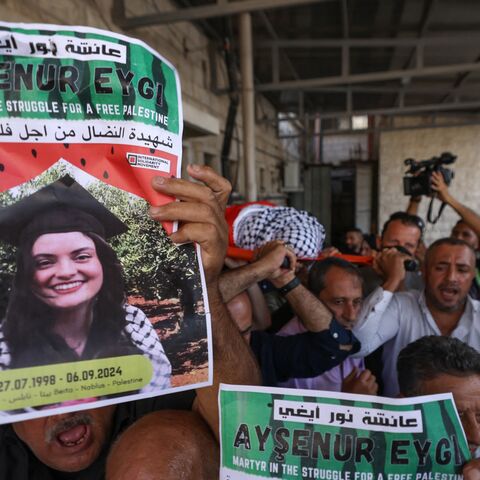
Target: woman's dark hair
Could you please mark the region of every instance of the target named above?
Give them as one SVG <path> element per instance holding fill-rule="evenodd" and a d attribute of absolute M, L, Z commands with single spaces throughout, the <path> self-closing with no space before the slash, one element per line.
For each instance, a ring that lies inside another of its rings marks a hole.
<path fill-rule="evenodd" d="M 54 309 L 41 301 L 32 291 L 32 281 L 35 269 L 35 264 L 31 252 L 37 238 L 27 239 L 17 250 L 17 269 L 13 284 L 6 315 L 2 326 L 4 335 L 9 347 L 12 357 L 11 368 L 30 366 L 37 364 L 47 364 L 67 361 L 62 356 L 60 351 L 68 347 L 62 337 L 52 333 L 55 319 Z M 96 300 L 93 315 L 102 322 L 102 331 L 106 332 L 108 343 L 114 342 L 121 334 L 126 324 L 123 306 L 125 298 L 123 269 L 114 250 L 103 238 L 94 233 L 83 233 L 94 242 L 98 258 L 102 266 L 103 272 L 103 283 Z M 19 359 L 24 357 L 23 352 L 28 352 L 27 357 L 38 350 L 39 363 L 33 362 L 29 366 Z M 46 337 L 54 347 L 48 351 L 41 351 Z"/>

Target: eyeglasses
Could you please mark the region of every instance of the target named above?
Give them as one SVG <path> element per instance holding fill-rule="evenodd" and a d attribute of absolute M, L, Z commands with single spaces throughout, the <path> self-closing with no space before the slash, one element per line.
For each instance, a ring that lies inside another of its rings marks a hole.
<path fill-rule="evenodd" d="M 425 228 L 425 223 L 422 218 L 416 215 L 409 214 L 405 212 L 396 212 L 392 214 L 389 218 L 388 222 L 395 220 L 399 220 L 403 222 L 403 223 L 412 224 L 416 225 L 420 230 L 422 235 L 423 235 Z"/>

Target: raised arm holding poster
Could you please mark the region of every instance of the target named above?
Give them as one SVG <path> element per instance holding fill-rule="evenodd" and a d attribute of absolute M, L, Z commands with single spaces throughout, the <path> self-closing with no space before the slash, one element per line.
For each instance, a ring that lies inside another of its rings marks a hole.
<path fill-rule="evenodd" d="M 462 467 L 470 457 L 468 446 L 451 394 L 396 399 L 330 392 L 222 385 L 219 397 L 221 412 L 221 480 L 259 479 L 264 478 L 342 480 L 461 480 Z"/>
<path fill-rule="evenodd" d="M 178 177 L 181 170 L 182 111 L 179 78 L 173 66 L 141 41 L 92 28 L 0 23 L 0 320 L 0 424 L 84 408 L 89 408 L 211 384 L 211 359 L 210 321 L 202 271 L 193 245 L 174 246 L 166 234 L 147 214 L 148 204 L 160 205 L 173 200 L 154 191 L 150 184 L 154 176 Z M 168 234 L 177 226 L 165 225 Z"/>

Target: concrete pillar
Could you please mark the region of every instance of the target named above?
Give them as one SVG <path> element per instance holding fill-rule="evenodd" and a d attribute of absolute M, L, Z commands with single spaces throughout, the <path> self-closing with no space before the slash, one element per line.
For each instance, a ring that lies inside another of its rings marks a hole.
<path fill-rule="evenodd" d="M 242 95 L 243 140 L 243 151 L 245 174 L 245 189 L 247 201 L 257 201 L 257 185 L 255 159 L 255 105 L 253 71 L 252 25 L 250 13 L 241 13 L 239 17 L 240 51 L 240 60 Z"/>

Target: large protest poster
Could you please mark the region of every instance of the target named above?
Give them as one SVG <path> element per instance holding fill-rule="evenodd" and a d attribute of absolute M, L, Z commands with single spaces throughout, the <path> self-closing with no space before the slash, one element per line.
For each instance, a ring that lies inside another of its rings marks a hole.
<path fill-rule="evenodd" d="M 219 396 L 221 424 L 221 480 L 240 480 L 268 478 L 342 480 L 461 480 L 461 467 L 470 457 L 467 442 L 451 394 L 399 399 L 318 391 L 222 385 Z"/>
<path fill-rule="evenodd" d="M 166 231 L 148 217 L 149 204 L 160 205 L 173 200 L 154 191 L 150 183 L 155 176 L 178 177 L 181 171 L 182 114 L 180 86 L 176 70 L 167 60 L 141 41 L 113 33 L 85 27 L 0 23 L 0 320 L 0 423 L 20 420 L 147 397 L 211 384 L 211 339 L 207 297 L 200 263 L 194 245 L 175 246 L 167 236 L 177 226 L 165 225 Z"/>

